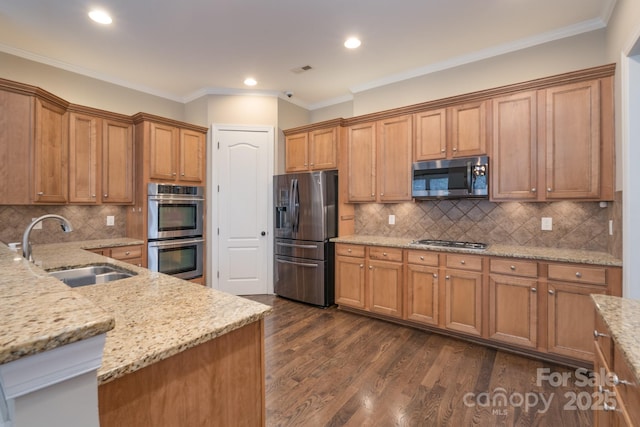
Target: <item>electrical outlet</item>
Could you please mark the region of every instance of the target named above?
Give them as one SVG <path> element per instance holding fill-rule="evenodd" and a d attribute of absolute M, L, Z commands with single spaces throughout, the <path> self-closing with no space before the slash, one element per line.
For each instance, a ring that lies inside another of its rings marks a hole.
<path fill-rule="evenodd" d="M 115 220 L 114 216 L 107 216 L 106 219 L 106 225 L 109 226 L 114 226 L 115 224 Z"/>
<path fill-rule="evenodd" d="M 546 231 L 552 231 L 552 218 L 550 217 L 543 217 L 541 220 L 541 230 Z"/>
<path fill-rule="evenodd" d="M 42 221 L 40 222 L 33 227 L 33 230 L 37 230 L 42 229 Z M 33 221 L 38 218 L 32 218 L 32 222 Z"/>
<path fill-rule="evenodd" d="M 388 222 L 390 225 L 394 225 L 395 223 L 395 215 L 389 215 Z"/>

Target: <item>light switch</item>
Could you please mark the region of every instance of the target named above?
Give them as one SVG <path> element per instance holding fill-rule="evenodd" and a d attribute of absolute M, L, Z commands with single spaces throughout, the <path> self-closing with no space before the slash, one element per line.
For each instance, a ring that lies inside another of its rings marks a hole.
<path fill-rule="evenodd" d="M 114 216 L 107 216 L 106 219 L 106 225 L 109 226 L 114 226 L 115 224 L 115 220 Z"/>
<path fill-rule="evenodd" d="M 388 220 L 390 225 L 394 225 L 395 223 L 395 215 L 389 215 L 389 219 Z"/>
<path fill-rule="evenodd" d="M 552 218 L 550 217 L 543 217 L 541 221 L 541 230 L 546 231 L 551 231 L 552 229 Z"/>

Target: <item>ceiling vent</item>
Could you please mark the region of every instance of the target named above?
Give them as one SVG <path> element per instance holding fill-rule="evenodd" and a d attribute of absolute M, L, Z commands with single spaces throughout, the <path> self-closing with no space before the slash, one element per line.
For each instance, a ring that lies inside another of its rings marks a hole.
<path fill-rule="evenodd" d="M 294 73 L 299 74 L 310 70 L 313 68 L 309 65 L 305 65 L 305 66 L 298 67 L 291 70 Z"/>

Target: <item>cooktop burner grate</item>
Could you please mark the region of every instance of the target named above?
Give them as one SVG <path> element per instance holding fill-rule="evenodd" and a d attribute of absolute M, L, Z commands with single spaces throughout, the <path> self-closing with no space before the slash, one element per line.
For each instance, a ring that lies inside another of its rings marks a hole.
<path fill-rule="evenodd" d="M 417 240 L 412 243 L 417 244 L 444 247 L 462 248 L 467 249 L 486 249 L 487 245 L 486 243 L 470 242 L 452 241 L 442 240 L 424 239 L 422 240 Z"/>

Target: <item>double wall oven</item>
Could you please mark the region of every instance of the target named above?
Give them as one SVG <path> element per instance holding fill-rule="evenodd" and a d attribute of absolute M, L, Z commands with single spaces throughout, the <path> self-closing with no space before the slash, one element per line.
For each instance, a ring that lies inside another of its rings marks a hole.
<path fill-rule="evenodd" d="M 201 277 L 203 273 L 203 254 L 204 250 L 203 227 L 205 201 L 204 200 L 204 187 L 174 185 L 170 184 L 148 183 L 148 266 L 150 270 L 172 275 L 186 280 Z"/>

